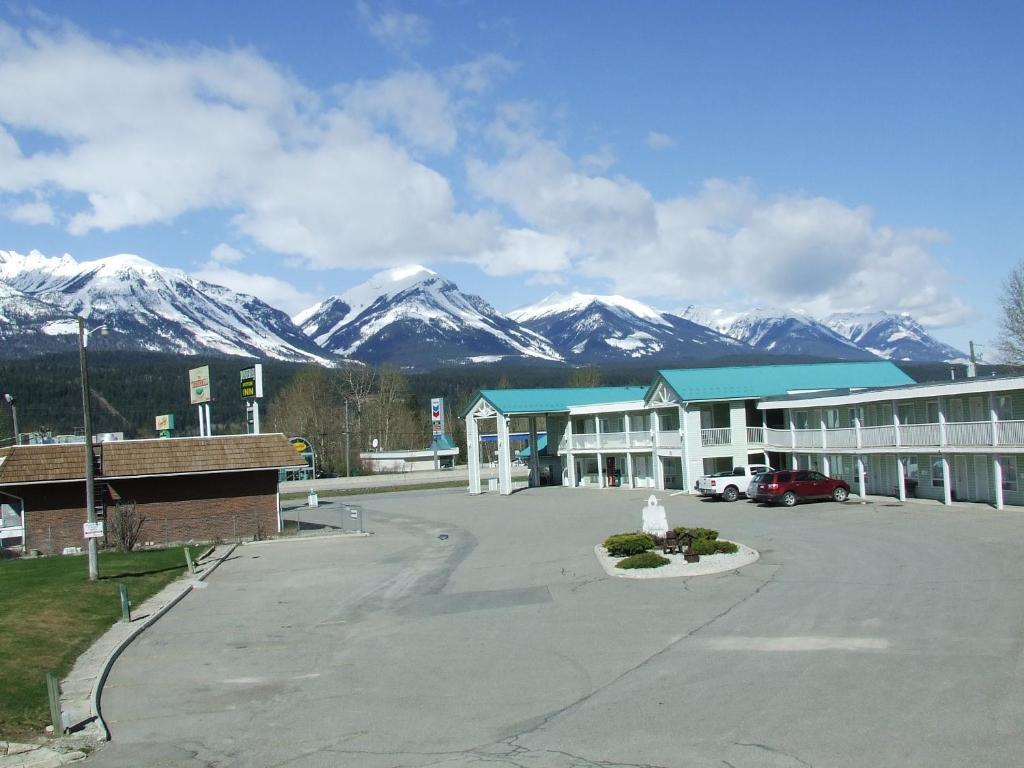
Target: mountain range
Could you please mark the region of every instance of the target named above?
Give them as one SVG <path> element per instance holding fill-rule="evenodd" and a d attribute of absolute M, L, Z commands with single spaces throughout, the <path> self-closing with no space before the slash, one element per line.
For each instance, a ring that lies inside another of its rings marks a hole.
<path fill-rule="evenodd" d="M 671 364 L 772 355 L 823 359 L 962 360 L 967 356 L 930 336 L 912 317 L 898 313 L 844 314 L 818 319 L 797 312 L 766 309 L 739 313 L 693 306 L 667 313 L 626 297 L 584 294 L 552 295 L 535 304 L 502 314 L 480 297 L 462 292 L 456 284 L 424 266 L 410 266 L 386 270 L 341 295 L 332 296 L 291 317 L 263 301 L 126 254 L 90 261 L 0 250 L 0 357 L 22 356 L 74 348 L 78 314 L 88 318 L 90 328 L 107 327 L 104 348 L 196 354 L 209 353 L 333 364 L 347 360 L 417 369 L 518 360 L 551 365 L 602 364 L 634 360 Z"/>

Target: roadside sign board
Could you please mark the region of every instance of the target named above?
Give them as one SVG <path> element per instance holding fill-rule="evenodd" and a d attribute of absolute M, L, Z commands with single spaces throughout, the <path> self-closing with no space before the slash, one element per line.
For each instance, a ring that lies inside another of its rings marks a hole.
<path fill-rule="evenodd" d="M 257 363 L 240 371 L 240 380 L 241 396 L 243 400 L 250 400 L 263 397 L 263 388 L 262 365 Z"/>
<path fill-rule="evenodd" d="M 164 431 L 169 431 L 174 429 L 174 414 L 165 414 L 163 415 L 156 416 L 155 421 L 155 430 L 159 432 Z"/>
<path fill-rule="evenodd" d="M 101 520 L 94 523 L 87 522 L 83 524 L 83 534 L 85 539 L 98 538 L 103 538 L 104 532 L 104 524 Z"/>
<path fill-rule="evenodd" d="M 191 369 L 189 373 L 190 399 L 190 405 L 196 405 L 212 401 L 211 395 L 209 365 Z"/>

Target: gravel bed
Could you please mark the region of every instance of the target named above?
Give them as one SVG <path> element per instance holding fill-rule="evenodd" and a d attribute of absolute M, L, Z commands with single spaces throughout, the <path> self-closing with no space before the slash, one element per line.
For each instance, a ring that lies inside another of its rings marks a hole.
<path fill-rule="evenodd" d="M 594 549 L 597 559 L 610 576 L 635 579 L 675 578 L 708 575 L 737 569 L 755 562 L 759 557 L 759 552 L 737 542 L 738 552 L 731 554 L 702 555 L 698 563 L 687 563 L 682 555 L 676 554 L 662 555 L 672 562 L 661 567 L 646 569 L 621 569 L 614 567 L 621 559 L 609 555 L 603 546 L 597 545 Z M 654 552 L 661 553 L 657 547 Z"/>

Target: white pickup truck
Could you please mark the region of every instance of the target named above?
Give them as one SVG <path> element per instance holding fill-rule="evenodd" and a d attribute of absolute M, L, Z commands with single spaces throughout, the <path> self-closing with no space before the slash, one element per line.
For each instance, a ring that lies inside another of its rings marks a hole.
<path fill-rule="evenodd" d="M 773 471 L 768 465 L 758 464 L 750 465 L 739 465 L 728 471 L 721 472 L 699 478 L 696 484 L 696 489 L 701 495 L 718 497 L 730 502 L 735 501 L 742 495 L 746 495 L 747 488 L 755 475 Z"/>

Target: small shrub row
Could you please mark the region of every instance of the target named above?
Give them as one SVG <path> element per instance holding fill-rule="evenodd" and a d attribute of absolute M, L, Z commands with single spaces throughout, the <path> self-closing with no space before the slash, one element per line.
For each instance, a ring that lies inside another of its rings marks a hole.
<path fill-rule="evenodd" d="M 697 527 L 692 528 L 683 526 L 673 528 L 678 537 L 691 536 L 696 539 L 717 540 L 719 532 L 713 529 Z"/>
<path fill-rule="evenodd" d="M 629 569 L 635 569 L 654 568 L 661 567 L 670 563 L 670 560 L 654 552 L 643 552 L 627 557 L 616 564 L 616 568 Z"/>
<path fill-rule="evenodd" d="M 606 539 L 603 545 L 611 557 L 626 557 L 639 554 L 651 549 L 656 545 L 652 537 L 644 533 L 623 533 L 611 536 Z"/>
<path fill-rule="evenodd" d="M 700 555 L 710 555 L 722 553 L 731 554 L 738 551 L 738 546 L 731 541 L 706 539 L 698 538 L 693 541 L 689 548 L 690 552 Z"/>

